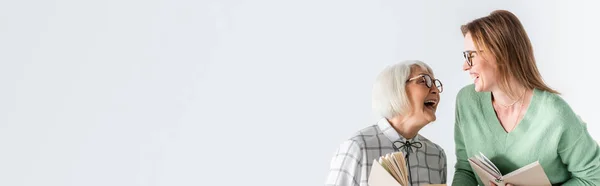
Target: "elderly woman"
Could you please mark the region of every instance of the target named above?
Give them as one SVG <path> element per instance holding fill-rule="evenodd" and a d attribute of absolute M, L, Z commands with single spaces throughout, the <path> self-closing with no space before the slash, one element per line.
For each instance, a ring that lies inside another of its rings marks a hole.
<path fill-rule="evenodd" d="M 431 122 L 436 120 L 436 109 L 438 105 L 442 88 L 441 82 L 434 78 L 433 72 L 429 66 L 419 61 L 406 61 L 388 67 L 381 72 L 374 85 L 372 98 L 374 111 L 382 117 L 376 124 L 359 131 L 352 137 L 341 144 L 332 159 L 330 172 L 325 185 L 346 186 L 367 186 L 369 174 L 373 161 L 386 154 L 401 151 L 407 155 L 406 160 L 410 173 L 409 179 L 412 184 L 439 184 L 446 183 L 446 155 L 441 147 L 422 136 L 418 134 L 419 130 Z"/>
<path fill-rule="evenodd" d="M 468 161 L 469 158 L 481 152 L 488 157 L 497 166 L 501 173 L 506 174 L 538 160 L 551 184 L 572 185 L 600 185 L 600 149 L 588 132 L 585 123 L 581 121 L 566 102 L 552 89 L 544 83 L 536 65 L 532 46 L 523 26 L 515 15 L 507 11 L 501 10 L 493 12 L 488 16 L 477 19 L 461 27 L 464 37 L 464 57 L 463 70 L 469 72 L 474 84 L 464 87 L 457 96 L 456 108 L 455 141 L 457 162 L 452 186 L 484 185 L 474 173 Z"/>

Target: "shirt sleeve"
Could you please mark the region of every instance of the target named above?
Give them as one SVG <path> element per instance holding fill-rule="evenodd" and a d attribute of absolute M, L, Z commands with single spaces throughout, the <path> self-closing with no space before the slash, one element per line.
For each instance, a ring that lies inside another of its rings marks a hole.
<path fill-rule="evenodd" d="M 349 140 L 342 143 L 333 157 L 331 161 L 330 167 L 329 174 L 326 181 L 326 186 L 359 186 L 359 180 L 360 182 L 362 163 L 361 164 L 362 157 L 361 148 L 357 142 L 353 140 Z"/>
<path fill-rule="evenodd" d="M 441 182 L 442 184 L 446 184 L 447 182 L 447 161 L 445 152 L 442 148 L 441 153 L 442 166 L 441 174 L 440 179 L 441 177 Z"/>

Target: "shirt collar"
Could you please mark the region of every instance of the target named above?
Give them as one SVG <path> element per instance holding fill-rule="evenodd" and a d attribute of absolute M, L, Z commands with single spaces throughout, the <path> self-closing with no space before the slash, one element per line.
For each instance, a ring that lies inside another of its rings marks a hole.
<path fill-rule="evenodd" d="M 379 120 L 377 124 L 378 127 L 387 138 L 392 142 L 399 141 L 403 141 L 401 142 L 407 141 L 407 139 L 399 134 L 391 125 L 387 119 L 385 118 L 383 118 Z M 418 134 L 412 139 L 408 139 L 408 141 L 413 142 L 419 142 L 420 140 L 419 134 Z"/>

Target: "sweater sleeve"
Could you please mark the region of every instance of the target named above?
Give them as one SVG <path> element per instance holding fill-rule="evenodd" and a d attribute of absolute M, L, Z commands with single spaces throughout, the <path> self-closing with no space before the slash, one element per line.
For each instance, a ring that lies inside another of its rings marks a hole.
<path fill-rule="evenodd" d="M 571 174 L 571 179 L 564 183 L 565 186 L 578 185 L 600 185 L 600 149 L 597 143 L 592 138 L 587 129 L 586 124 L 569 109 L 568 109 L 562 119 L 559 120 L 565 128 L 559 141 L 558 148 L 558 153 L 563 163 L 567 165 L 567 169 Z"/>
<path fill-rule="evenodd" d="M 470 186 L 472 185 L 474 186 L 478 184 L 473 171 L 468 161 L 463 135 L 461 128 L 460 115 L 459 110 L 460 112 L 459 106 L 460 98 L 459 100 L 460 93 L 457 97 L 455 115 L 454 137 L 455 145 L 455 150 L 457 161 L 455 167 L 455 171 L 452 183 L 452 185 Z"/>

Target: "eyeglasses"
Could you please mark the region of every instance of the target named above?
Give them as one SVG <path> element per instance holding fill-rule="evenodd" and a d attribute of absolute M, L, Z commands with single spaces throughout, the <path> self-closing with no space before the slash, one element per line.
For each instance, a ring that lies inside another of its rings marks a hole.
<path fill-rule="evenodd" d="M 436 88 L 439 90 L 439 93 L 443 92 L 443 86 L 440 80 L 438 79 L 432 79 L 430 75 L 426 74 L 421 74 L 406 81 L 409 82 L 415 80 L 420 80 L 416 83 L 420 84 L 424 84 L 427 88 L 431 88 L 435 83 Z"/>
<path fill-rule="evenodd" d="M 463 52 L 463 55 L 466 61 L 469 66 L 472 66 L 472 58 L 476 56 L 473 56 L 474 52 L 476 54 L 478 54 L 478 52 L 482 52 L 481 50 L 479 51 L 468 50 Z"/>

